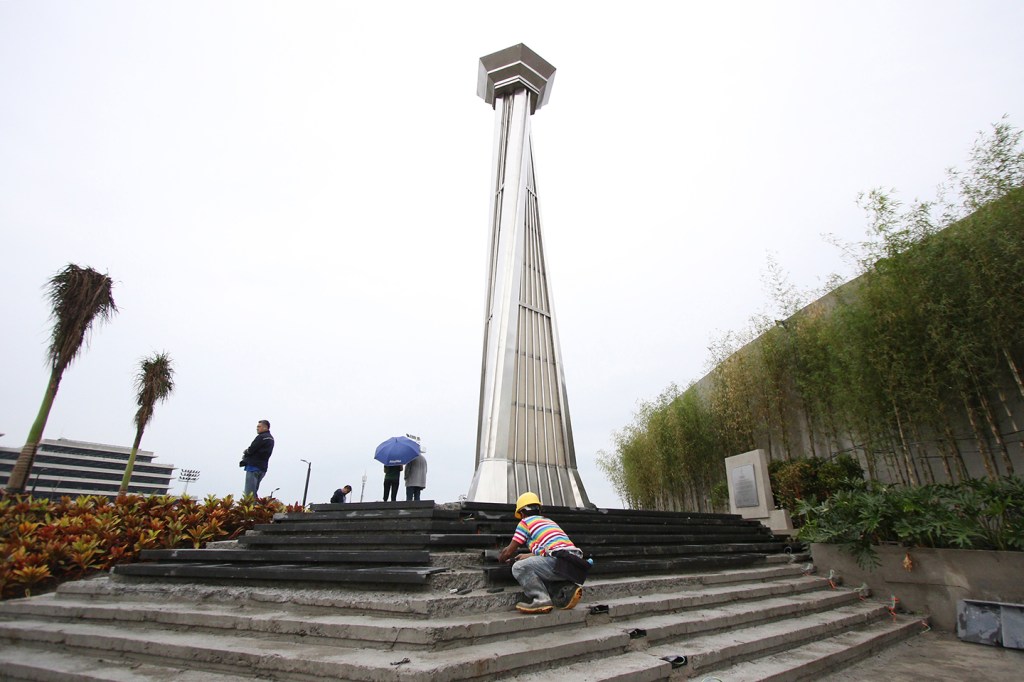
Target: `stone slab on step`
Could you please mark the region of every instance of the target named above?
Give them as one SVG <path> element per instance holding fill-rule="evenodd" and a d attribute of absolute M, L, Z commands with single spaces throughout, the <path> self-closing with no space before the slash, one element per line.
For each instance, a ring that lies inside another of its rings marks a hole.
<path fill-rule="evenodd" d="M 562 515 L 595 518 L 621 518 L 638 519 L 642 518 L 665 519 L 689 518 L 702 519 L 743 521 L 739 514 L 726 514 L 705 512 L 641 510 L 608 508 L 588 509 L 544 505 L 545 514 L 554 518 Z M 459 503 L 459 508 L 465 512 L 470 512 L 480 515 L 486 514 L 501 518 L 514 518 L 515 504 L 467 501 Z"/>
<path fill-rule="evenodd" d="M 615 535 L 609 535 L 599 532 L 591 534 L 573 533 L 566 531 L 580 547 L 586 549 L 607 546 L 670 545 L 764 542 L 770 535 L 747 528 L 740 528 L 729 530 L 717 530 L 713 533 L 686 532 L 682 533 L 640 533 L 638 528 L 633 528 L 632 533 L 626 532 Z M 783 542 L 779 543 L 780 552 L 784 546 Z M 510 531 L 507 537 L 512 537 Z"/>
<path fill-rule="evenodd" d="M 423 550 L 390 551 L 385 550 L 337 551 L 311 550 L 287 550 L 263 551 L 248 549 L 162 549 L 158 550 L 142 550 L 140 560 L 220 562 L 265 562 L 326 563 L 345 564 L 349 563 L 394 565 L 399 564 L 429 565 L 431 559 L 430 552 Z"/>
<path fill-rule="evenodd" d="M 671 556 L 694 554 L 718 554 L 774 552 L 778 550 L 778 542 L 752 542 L 750 543 L 715 544 L 714 545 L 698 544 L 639 545 L 602 546 L 600 550 L 600 558 L 605 559 L 616 557 L 631 557 L 642 556 L 646 557 Z"/>
<path fill-rule="evenodd" d="M 633 576 L 656 572 L 691 571 L 719 568 L 752 566 L 763 561 L 763 554 L 728 554 L 720 555 L 682 556 L 669 558 L 651 559 L 644 558 L 603 560 L 597 555 L 589 573 L 590 576 L 614 575 L 626 575 Z M 505 564 L 483 565 L 481 570 L 485 573 L 488 582 L 496 584 L 510 584 L 514 582 L 511 565 Z"/>
<path fill-rule="evenodd" d="M 427 567 L 321 568 L 298 564 L 244 565 L 235 565 L 220 563 L 163 563 L 142 563 L 118 565 L 111 569 L 112 574 L 118 576 L 230 580 L 245 581 L 254 580 L 297 583 L 318 582 L 381 585 L 426 585 L 433 574 L 448 570 L 442 567 Z"/>
<path fill-rule="evenodd" d="M 345 535 L 333 534 L 303 534 L 294 536 L 270 534 L 253 534 L 242 535 L 238 540 L 241 545 L 250 547 L 265 546 L 287 547 L 292 546 L 305 546 L 322 549 L 337 546 L 379 548 L 383 546 L 391 547 L 416 548 L 440 547 L 491 548 L 496 547 L 500 541 L 499 536 L 491 534 L 437 533 L 385 534 L 375 533 L 362 535 L 352 534 Z"/>
<path fill-rule="evenodd" d="M 353 513 L 378 511 L 385 512 L 398 512 L 404 510 L 433 509 L 444 510 L 438 509 L 435 502 L 431 500 L 422 500 L 420 501 L 392 501 L 350 502 L 337 504 L 325 503 L 311 504 L 310 507 L 314 512 L 339 510 Z M 289 512 L 283 513 L 289 515 L 306 513 L 304 512 Z"/>
<path fill-rule="evenodd" d="M 460 533 L 475 532 L 475 526 L 456 520 L 440 520 L 429 517 L 419 518 L 379 518 L 342 521 L 341 520 L 329 521 L 320 520 L 317 514 L 317 518 L 302 522 L 276 522 L 268 524 L 257 524 L 252 530 L 263 533 L 358 532 L 379 532 L 412 531 L 442 533 Z"/>
<path fill-rule="evenodd" d="M 681 520 L 671 523 L 658 523 L 650 524 L 624 520 L 617 522 L 610 520 L 597 520 L 593 522 L 566 520 L 553 516 L 558 519 L 559 524 L 570 537 L 583 536 L 592 536 L 629 535 L 633 533 L 639 533 L 643 535 L 681 534 L 686 535 L 770 535 L 770 529 L 756 522 L 723 522 L 699 520 Z"/>

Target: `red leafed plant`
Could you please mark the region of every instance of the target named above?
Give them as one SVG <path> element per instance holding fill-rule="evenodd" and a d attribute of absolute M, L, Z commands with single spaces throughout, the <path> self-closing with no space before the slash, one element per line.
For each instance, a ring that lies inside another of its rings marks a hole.
<path fill-rule="evenodd" d="M 235 538 L 257 525 L 271 522 L 275 513 L 302 511 L 301 505 L 285 505 L 273 498 L 260 499 L 209 496 L 202 501 L 187 497 L 126 495 L 114 501 L 102 496 L 65 497 L 55 502 L 24 495 L 0 498 L 0 549 L 4 558 L 0 564 L 0 598 L 17 598 L 52 589 L 59 583 L 107 570 L 116 564 L 136 561 L 141 550 L 149 548 L 202 547 L 209 541 Z"/>

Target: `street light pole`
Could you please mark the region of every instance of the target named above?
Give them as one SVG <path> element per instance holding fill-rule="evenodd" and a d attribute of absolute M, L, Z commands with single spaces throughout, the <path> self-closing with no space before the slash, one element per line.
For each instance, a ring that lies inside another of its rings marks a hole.
<path fill-rule="evenodd" d="M 307 470 L 304 490 L 302 504 L 303 508 L 305 508 L 306 504 L 308 489 L 309 482 L 311 470 L 311 462 L 304 459 L 300 459 L 300 461 L 307 463 Z"/>

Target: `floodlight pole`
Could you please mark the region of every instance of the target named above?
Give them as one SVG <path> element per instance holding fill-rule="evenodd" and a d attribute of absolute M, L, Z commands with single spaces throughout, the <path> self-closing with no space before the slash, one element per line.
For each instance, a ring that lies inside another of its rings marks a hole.
<path fill-rule="evenodd" d="M 194 469 L 180 469 L 178 480 L 185 483 L 185 486 L 182 495 L 187 495 L 187 489 L 189 483 L 198 479 L 201 471 Z"/>
<path fill-rule="evenodd" d="M 303 496 L 302 503 L 303 508 L 305 508 L 306 504 L 309 483 L 311 471 L 311 462 L 304 459 L 300 459 L 300 461 L 307 463 L 307 471 L 306 476 Z"/>

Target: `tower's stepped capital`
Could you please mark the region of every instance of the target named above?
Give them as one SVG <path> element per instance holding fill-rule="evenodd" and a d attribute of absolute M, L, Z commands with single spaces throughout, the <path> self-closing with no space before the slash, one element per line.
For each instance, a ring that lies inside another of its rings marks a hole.
<path fill-rule="evenodd" d="M 531 114 L 546 104 L 549 98 L 555 71 L 554 67 L 525 45 L 521 43 L 480 58 L 477 94 L 493 107 L 497 98 L 518 88 L 524 87 L 532 93 L 531 102 Z"/>

